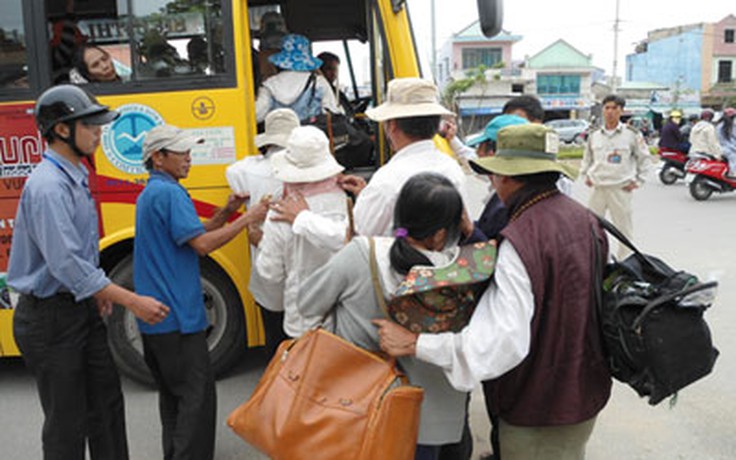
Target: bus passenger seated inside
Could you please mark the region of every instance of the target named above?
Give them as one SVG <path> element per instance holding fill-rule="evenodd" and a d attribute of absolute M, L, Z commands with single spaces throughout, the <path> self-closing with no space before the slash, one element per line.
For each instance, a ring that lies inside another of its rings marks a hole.
<path fill-rule="evenodd" d="M 225 46 L 228 36 L 223 29 L 223 1 L 192 0 L 185 6 L 178 6 L 168 0 L 140 0 L 95 2 L 74 0 L 45 0 L 52 79 L 56 83 L 87 84 L 117 82 L 122 83 L 161 79 L 180 78 L 178 86 L 185 87 L 192 77 L 205 78 L 225 76 L 233 71 L 232 64 L 225 61 Z"/>
<path fill-rule="evenodd" d="M 117 61 L 113 59 L 109 53 L 101 47 L 93 45 L 82 45 L 75 53 L 73 61 L 73 67 L 69 72 L 69 81 L 74 84 L 81 84 L 91 82 L 121 82 L 128 79 L 130 75 L 130 69 L 125 67 Z"/>

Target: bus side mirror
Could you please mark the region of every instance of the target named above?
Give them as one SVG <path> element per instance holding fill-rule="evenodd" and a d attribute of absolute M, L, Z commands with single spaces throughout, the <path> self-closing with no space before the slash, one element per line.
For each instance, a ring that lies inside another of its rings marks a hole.
<path fill-rule="evenodd" d="M 491 38 L 498 34 L 501 31 L 503 23 L 503 0 L 477 0 L 479 16 L 482 31 L 486 37 Z"/>

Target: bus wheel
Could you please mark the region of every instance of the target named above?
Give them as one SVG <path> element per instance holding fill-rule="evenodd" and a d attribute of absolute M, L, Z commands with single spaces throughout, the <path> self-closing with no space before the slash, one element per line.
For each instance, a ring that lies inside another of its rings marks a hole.
<path fill-rule="evenodd" d="M 246 331 L 242 305 L 237 290 L 222 269 L 210 259 L 203 258 L 200 265 L 204 300 L 209 326 L 206 331 L 210 356 L 215 374 L 220 375 L 229 369 L 244 352 L 246 345 Z M 142 341 L 133 313 L 117 304 L 108 322 L 108 336 L 113 356 L 121 372 L 128 377 L 140 383 L 150 385 L 154 383 L 149 370 L 143 359 L 143 348 Z M 132 256 L 127 256 L 110 271 L 110 280 L 130 290 L 133 286 L 133 271 Z"/>

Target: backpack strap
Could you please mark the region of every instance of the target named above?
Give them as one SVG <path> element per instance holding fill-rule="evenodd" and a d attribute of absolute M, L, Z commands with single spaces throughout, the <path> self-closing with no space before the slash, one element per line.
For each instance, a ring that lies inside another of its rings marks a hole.
<path fill-rule="evenodd" d="M 593 225 L 591 225 L 591 230 L 594 246 L 594 264 L 592 297 L 593 305 L 593 315 L 598 324 L 598 328 L 600 332 L 601 347 L 605 354 L 607 351 L 604 337 L 603 316 L 603 287 L 604 267 L 605 261 L 603 260 L 600 241 Z"/>
<path fill-rule="evenodd" d="M 354 207 L 353 201 L 350 197 L 346 195 L 346 202 L 348 217 L 348 221 L 349 225 L 348 230 L 348 234 L 346 237 L 346 243 L 352 240 L 355 234 L 354 215 L 353 209 Z"/>
<path fill-rule="evenodd" d="M 639 257 L 644 258 L 643 254 L 639 251 L 629 239 L 616 227 L 612 223 L 606 219 L 594 213 L 593 213 L 602 227 L 619 241 L 631 250 Z"/>
<path fill-rule="evenodd" d="M 375 246 L 375 239 L 369 236 L 369 248 L 370 246 L 369 260 L 371 271 L 371 276 L 376 296 L 381 310 L 387 318 L 390 318 L 383 293 L 383 290 L 380 281 L 376 259 Z"/>

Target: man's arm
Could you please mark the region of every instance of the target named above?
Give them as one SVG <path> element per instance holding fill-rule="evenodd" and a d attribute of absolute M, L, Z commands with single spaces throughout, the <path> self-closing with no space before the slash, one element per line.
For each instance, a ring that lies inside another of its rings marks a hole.
<path fill-rule="evenodd" d="M 373 320 L 380 328 L 381 349 L 394 356 L 416 355 L 418 359 L 441 367 L 452 386 L 459 391 L 471 391 L 478 382 L 498 377 L 518 365 L 528 355 L 531 338 L 531 323 L 534 312 L 534 299 L 531 289 L 531 282 L 518 254 L 507 239 L 501 244 L 494 279 L 480 300 L 468 325 L 460 333 L 415 334 L 390 321 L 384 320 Z"/>
<path fill-rule="evenodd" d="M 80 251 L 85 246 L 72 221 L 74 211 L 73 204 L 66 200 L 56 191 L 44 190 L 40 196 L 32 197 L 30 215 L 34 216 L 35 224 L 30 230 L 33 234 L 34 240 L 42 254 L 52 275 L 74 294 L 76 301 L 92 297 L 96 299 L 103 315 L 109 308 L 109 302 L 115 302 L 129 309 L 137 317 L 151 325 L 164 320 L 170 309 L 154 298 L 140 296 L 110 282 L 103 270 L 84 258 Z"/>
<path fill-rule="evenodd" d="M 584 181 L 587 186 L 592 186 L 592 182 L 588 176 L 588 173 L 592 165 L 593 161 L 592 143 L 591 140 L 593 134 L 592 132 L 588 134 L 588 138 L 584 144 L 583 158 L 581 164 L 580 174 Z"/>
<path fill-rule="evenodd" d="M 652 164 L 652 156 L 649 151 L 649 148 L 644 139 L 642 134 L 637 132 L 635 135 L 635 145 L 636 175 L 636 182 L 637 180 L 636 188 L 645 181 L 645 175 L 649 170 Z"/>
<path fill-rule="evenodd" d="M 204 233 L 194 237 L 188 241 L 199 255 L 204 256 L 221 247 L 230 241 L 249 225 L 263 220 L 268 208 L 266 203 L 260 202 L 243 214 L 230 224 Z"/>
<path fill-rule="evenodd" d="M 273 213 L 270 219 L 277 222 L 284 222 L 290 224 L 295 235 L 303 236 L 312 244 L 321 248 L 337 251 L 343 247 L 348 239 L 349 225 L 348 219 L 343 216 L 337 217 L 337 213 L 331 217 L 317 214 L 309 210 L 309 205 L 301 194 L 295 193 L 278 201 L 271 206 Z M 346 209 L 348 205 L 346 197 Z"/>
<path fill-rule="evenodd" d="M 100 303 L 106 304 L 110 302 L 120 304 L 129 310 L 138 318 L 149 324 L 155 324 L 165 319 L 169 312 L 169 308 L 153 297 L 143 296 L 137 294 L 113 283 L 110 283 L 98 292 L 94 294 L 94 298 Z"/>
<path fill-rule="evenodd" d="M 223 226 L 234 212 L 238 210 L 250 196 L 248 195 L 231 194 L 228 198 L 228 200 L 225 206 L 217 209 L 213 218 L 203 223 L 205 230 L 208 231 L 214 230 Z"/>

